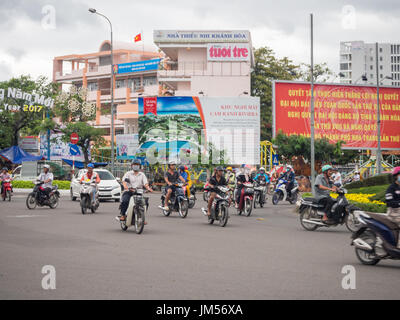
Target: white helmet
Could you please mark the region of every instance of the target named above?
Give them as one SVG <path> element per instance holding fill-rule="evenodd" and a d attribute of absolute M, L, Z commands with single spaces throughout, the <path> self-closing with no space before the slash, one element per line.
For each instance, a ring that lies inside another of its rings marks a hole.
<path fill-rule="evenodd" d="M 42 167 L 45 168 L 50 169 L 50 165 L 46 164 Z"/>
<path fill-rule="evenodd" d="M 264 171 L 265 172 L 266 171 L 264 167 L 262 167 L 258 170 L 260 171 Z"/>
<path fill-rule="evenodd" d="M 287 165 L 286 167 L 287 171 L 288 169 L 292 170 L 294 168 L 290 165 Z"/>

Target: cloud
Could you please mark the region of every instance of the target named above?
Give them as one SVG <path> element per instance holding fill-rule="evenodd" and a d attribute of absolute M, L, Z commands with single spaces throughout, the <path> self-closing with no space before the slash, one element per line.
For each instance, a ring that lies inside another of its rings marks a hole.
<path fill-rule="evenodd" d="M 8 61 L 11 54 L 13 62 L 9 66 L 12 75 L 17 76 L 21 73 L 29 73 L 35 77 L 41 74 L 51 77 L 52 71 L 52 59 L 56 56 L 75 53 L 83 53 L 97 51 L 101 42 L 109 38 L 110 32 L 109 25 L 104 18 L 88 12 L 88 8 L 93 6 L 112 21 L 115 41 L 132 41 L 133 36 L 143 30 L 143 39 L 146 45 L 153 44 L 153 29 L 247 29 L 251 31 L 254 47 L 268 46 L 272 48 L 279 57 L 287 56 L 297 63 L 309 61 L 310 36 L 309 13 L 314 12 L 315 62 L 328 62 L 331 68 L 338 72 L 340 41 L 361 40 L 368 42 L 399 42 L 396 30 L 400 29 L 400 2 L 396 0 L 371 1 L 367 0 L 309 1 L 282 0 L 278 1 L 266 0 L 232 0 L 228 3 L 224 1 L 206 0 L 182 0 L 117 1 L 99 0 L 95 1 L 83 0 L 62 1 L 50 0 L 16 0 L 10 1 L 0 0 L 0 34 L 3 44 L 0 50 L 0 61 Z M 41 24 L 45 16 L 42 12 L 44 5 L 52 5 L 55 9 L 55 29 L 44 29 Z M 356 29 L 343 29 L 343 9 L 345 5 L 354 6 Z"/>

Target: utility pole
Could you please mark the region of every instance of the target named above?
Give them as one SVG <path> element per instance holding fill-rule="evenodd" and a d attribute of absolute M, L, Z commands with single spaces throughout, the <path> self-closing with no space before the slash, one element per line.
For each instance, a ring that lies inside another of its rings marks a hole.
<path fill-rule="evenodd" d="M 376 47 L 375 45 L 376 51 L 376 65 L 377 95 L 377 140 L 378 138 L 377 145 L 376 159 L 377 173 L 381 175 L 381 130 L 380 109 L 379 88 L 380 85 L 379 80 L 379 67 L 378 48 L 378 44 L 376 41 Z"/>
<path fill-rule="evenodd" d="M 311 130 L 311 180 L 312 192 L 314 196 L 315 194 L 315 185 L 314 187 L 315 179 L 315 133 L 314 129 L 315 125 L 314 106 L 314 78 L 313 73 L 314 69 L 313 54 L 313 15 L 311 12 L 310 16 L 311 32 L 311 62 L 310 66 L 311 66 L 310 70 L 311 80 L 311 117 L 310 122 Z"/>

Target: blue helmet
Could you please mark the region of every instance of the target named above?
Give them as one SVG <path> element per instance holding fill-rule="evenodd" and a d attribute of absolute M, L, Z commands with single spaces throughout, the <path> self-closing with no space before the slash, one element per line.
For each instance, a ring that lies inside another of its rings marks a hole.
<path fill-rule="evenodd" d="M 89 163 L 87 166 L 87 168 L 94 168 L 94 164 L 93 163 Z"/>

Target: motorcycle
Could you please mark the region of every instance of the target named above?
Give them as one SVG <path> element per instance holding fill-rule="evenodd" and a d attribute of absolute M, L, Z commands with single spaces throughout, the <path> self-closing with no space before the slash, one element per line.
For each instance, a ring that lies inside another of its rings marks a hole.
<path fill-rule="evenodd" d="M 190 188 L 190 197 L 188 199 L 189 203 L 188 201 L 188 206 L 189 208 L 193 208 L 195 205 L 195 203 L 197 199 L 195 193 L 196 193 L 196 189 L 195 186 L 192 185 Z M 186 187 L 185 189 L 185 196 L 187 196 L 186 191 L 187 193 Z"/>
<path fill-rule="evenodd" d="M 263 207 L 266 202 L 267 198 L 266 196 L 267 194 L 267 184 L 265 180 L 260 180 L 259 182 L 255 182 L 254 187 L 254 208 L 258 207 L 257 206 L 258 203 L 262 209 L 262 207 Z"/>
<path fill-rule="evenodd" d="M 246 216 L 250 216 L 250 215 L 252 211 L 254 195 L 254 187 L 253 183 L 245 182 L 242 187 L 237 210 L 239 216 L 240 215 L 241 215 L 243 211 L 246 215 Z"/>
<path fill-rule="evenodd" d="M 44 193 L 44 189 L 42 186 L 44 182 L 40 181 L 34 181 L 35 186 L 32 192 L 28 196 L 26 200 L 26 204 L 28 209 L 35 209 L 37 205 L 40 207 L 44 206 L 48 206 L 52 209 L 54 209 L 58 206 L 59 202 L 60 194 L 58 190 L 58 185 L 52 186 L 51 191 L 47 197 Z"/>
<path fill-rule="evenodd" d="M 99 192 L 97 187 L 95 183 L 91 183 L 90 180 L 83 182 L 80 188 L 80 199 L 81 213 L 86 215 L 87 209 L 90 209 L 92 213 L 95 213 L 99 206 Z M 92 188 L 96 188 L 95 196 L 95 200 L 93 204 L 91 198 Z"/>
<path fill-rule="evenodd" d="M 380 260 L 385 259 L 400 260 L 400 250 L 397 246 L 400 228 L 397 224 L 387 218 L 387 216 L 383 214 L 369 213 L 360 212 L 358 216 L 358 220 L 360 223 L 360 228 L 352 234 L 352 240 L 351 245 L 355 247 L 355 253 L 360 262 L 365 265 L 376 265 Z"/>
<path fill-rule="evenodd" d="M 209 189 L 209 184 L 208 182 L 204 185 L 203 192 L 203 200 L 206 202 L 208 202 L 209 198 L 210 188 Z"/>
<path fill-rule="evenodd" d="M 272 201 L 273 205 L 278 205 L 279 201 L 283 201 L 287 200 L 291 204 L 297 203 L 296 202 L 298 197 L 298 185 L 296 181 L 294 185 L 290 192 L 290 196 L 288 196 L 286 189 L 286 184 L 289 183 L 285 180 L 282 179 L 278 181 L 278 182 L 272 198 Z"/>
<path fill-rule="evenodd" d="M 116 216 L 116 220 L 120 222 L 120 226 L 123 231 L 126 231 L 129 227 L 134 226 L 136 234 L 141 234 L 143 231 L 145 223 L 145 216 L 147 212 L 149 204 L 148 203 L 148 197 L 144 197 L 144 189 L 135 189 L 131 197 L 130 198 L 128 207 L 126 213 L 126 218 L 123 222 Z"/>
<path fill-rule="evenodd" d="M 11 181 L 12 180 L 7 179 L 2 182 L 3 189 L 2 190 L 2 197 L 4 202 L 7 198 L 9 202 L 10 201 L 11 201 L 12 192 L 13 192 Z"/>
<path fill-rule="evenodd" d="M 162 211 L 165 216 L 169 216 L 170 215 L 172 211 L 174 211 L 178 212 L 181 217 L 181 218 L 185 218 L 187 216 L 189 207 L 188 200 L 186 196 L 185 195 L 184 186 L 186 186 L 182 183 L 177 183 L 179 184 L 175 184 L 176 189 L 174 190 L 176 191 L 171 194 L 171 196 L 169 200 L 168 207 L 169 211 L 164 209 L 165 205 L 166 191 L 166 187 L 163 188 L 163 190 L 161 198 L 161 206 L 158 207 L 162 209 Z"/>
<path fill-rule="evenodd" d="M 230 188 L 225 186 L 216 186 L 216 195 L 212 204 L 211 209 L 211 214 L 208 220 L 209 224 L 213 224 L 215 220 L 219 221 L 219 225 L 222 227 L 225 227 L 228 221 L 229 217 L 229 210 L 228 210 L 230 203 Z M 206 209 L 202 208 L 203 214 L 207 215 Z"/>
<path fill-rule="evenodd" d="M 308 198 L 300 199 L 296 204 L 300 213 L 300 222 L 304 229 L 309 231 L 313 231 L 320 227 L 333 227 L 345 224 L 348 230 L 352 232 L 357 231 L 360 224 L 357 219 L 357 213 L 361 210 L 357 207 L 349 203 L 345 196 L 347 190 L 343 188 L 337 189 L 338 196 L 335 203 L 331 209 L 333 220 L 323 221 L 324 211 L 324 205 L 319 203 L 318 199 L 312 198 Z"/>

